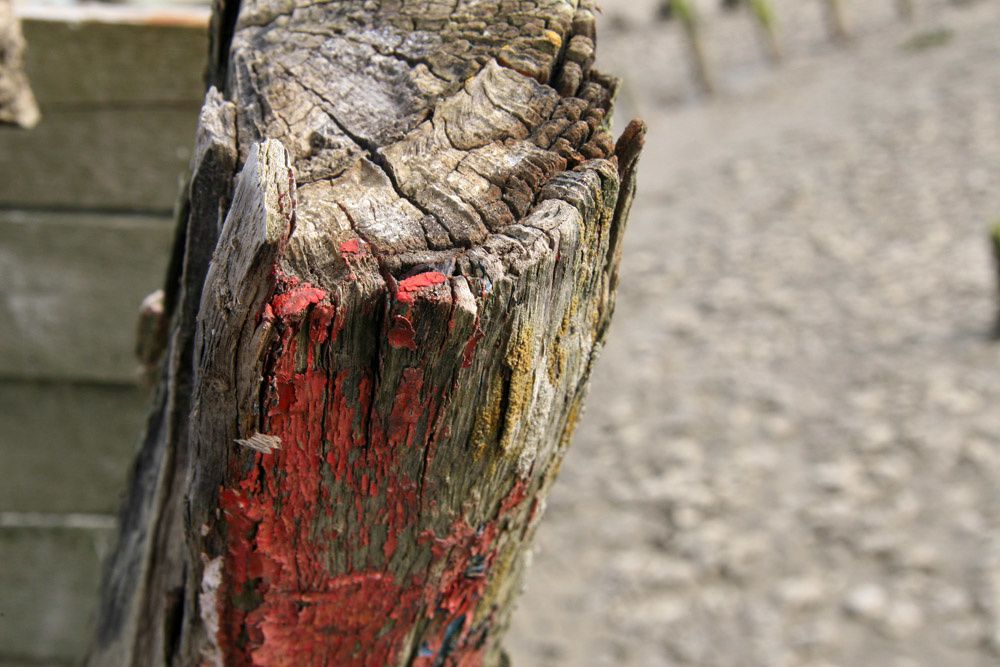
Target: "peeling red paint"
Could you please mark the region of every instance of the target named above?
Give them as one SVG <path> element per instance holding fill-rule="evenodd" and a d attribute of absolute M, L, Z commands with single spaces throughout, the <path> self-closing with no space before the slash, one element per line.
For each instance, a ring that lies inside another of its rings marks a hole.
<path fill-rule="evenodd" d="M 309 328 L 310 332 L 309 337 L 311 341 L 317 344 L 324 344 L 330 336 L 330 326 L 334 319 L 335 311 L 333 307 L 327 304 L 318 303 L 313 309 L 309 322 Z M 336 331 L 333 336 L 336 337 Z"/>
<path fill-rule="evenodd" d="M 282 448 L 269 454 L 253 453 L 252 466 L 235 459 L 219 501 L 226 525 L 224 577 L 219 596 L 219 643 L 228 665 L 316 665 L 373 666 L 397 663 L 416 622 L 428 620 L 414 665 L 472 666 L 482 664 L 482 638 L 490 631 L 489 617 L 474 627 L 473 618 L 487 588 L 502 517 L 519 509 L 527 494 L 523 481 L 515 485 L 499 505 L 496 518 L 480 526 L 470 526 L 461 516 L 455 517 L 444 537 L 420 528 L 422 479 L 418 478 L 433 461 L 436 418 L 443 400 L 436 389 L 427 387 L 421 368 L 405 368 L 397 380 L 393 399 L 376 408 L 376 380 L 367 372 L 330 366 L 329 346 L 337 345 L 344 317 L 324 290 L 280 276 L 277 292 L 261 316 L 274 318 L 282 335 L 266 378 L 262 431 L 281 438 Z M 429 555 L 427 567 L 399 578 L 389 572 L 390 562 L 404 544 Z M 405 302 L 423 289 L 447 281 L 441 273 L 427 273 L 401 281 L 398 299 Z M 397 315 L 389 343 L 407 348 L 414 342 L 411 320 Z M 413 457 L 426 457 L 422 465 L 413 466 Z"/>
<path fill-rule="evenodd" d="M 411 320 L 404 316 L 396 314 L 393 318 L 393 325 L 388 334 L 389 344 L 396 348 L 406 348 L 412 350 L 416 350 L 415 333 Z"/>
<path fill-rule="evenodd" d="M 398 301 L 405 303 L 412 303 L 418 293 L 427 288 L 442 284 L 447 281 L 447 276 L 439 272 L 433 271 L 418 274 L 400 281 L 397 286 L 397 292 L 396 297 Z"/>
<path fill-rule="evenodd" d="M 295 288 L 288 292 L 276 296 L 272 303 L 272 308 L 277 315 L 284 317 L 297 314 L 301 314 L 308 306 L 319 302 L 326 297 L 326 292 L 318 288 L 307 286 Z"/>
<path fill-rule="evenodd" d="M 518 479 L 503 500 L 500 506 L 500 515 L 505 516 L 512 510 L 521 504 L 527 496 L 527 486 L 524 480 Z"/>
<path fill-rule="evenodd" d="M 484 334 L 480 328 L 478 318 L 475 323 L 474 333 L 473 334 L 468 341 L 463 351 L 463 362 L 462 367 L 467 368 L 471 367 L 474 359 L 475 351 Z"/>
<path fill-rule="evenodd" d="M 272 308 L 270 303 L 264 305 L 265 306 L 261 316 L 262 321 L 272 322 L 275 318 L 274 312 Z"/>
<path fill-rule="evenodd" d="M 357 254 L 361 252 L 361 243 L 360 239 L 351 239 L 353 240 L 346 241 L 340 244 L 340 252 L 348 254 Z"/>
<path fill-rule="evenodd" d="M 282 275 L 279 271 L 278 278 L 278 292 L 267 306 L 273 313 L 281 317 L 286 317 L 302 314 L 310 305 L 318 303 L 327 297 L 326 291 L 301 281 L 296 278 Z"/>

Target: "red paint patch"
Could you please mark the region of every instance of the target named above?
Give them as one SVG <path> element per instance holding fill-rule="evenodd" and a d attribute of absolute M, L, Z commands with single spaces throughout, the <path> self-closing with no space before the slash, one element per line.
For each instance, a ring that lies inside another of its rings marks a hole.
<path fill-rule="evenodd" d="M 376 404 L 377 379 L 355 368 L 330 366 L 343 324 L 343 315 L 323 290 L 279 277 L 279 291 L 262 315 L 280 320 L 275 329 L 282 331 L 278 354 L 266 376 L 261 429 L 280 438 L 283 447 L 267 456 L 235 457 L 219 499 L 226 526 L 224 576 L 218 599 L 220 618 L 219 642 L 226 665 L 335 665 L 368 667 L 397 663 L 416 623 L 425 623 L 416 665 L 479 666 L 491 618 L 472 624 L 485 592 L 497 553 L 496 541 L 503 516 L 519 511 L 528 493 L 523 482 L 516 484 L 498 506 L 496 518 L 475 527 L 458 515 L 443 537 L 427 529 L 421 510 L 435 505 L 422 500 L 424 480 L 419 478 L 433 463 L 436 441 L 445 430 L 435 426 L 444 399 L 439 389 L 426 387 L 421 368 L 404 368 L 390 400 Z M 427 566 L 398 579 L 388 572 L 390 562 L 401 547 L 426 550 Z M 410 299 L 422 289 L 446 282 L 444 274 L 430 272 L 400 282 L 400 300 Z M 415 347 L 411 320 L 397 315 L 389 344 Z"/>
<path fill-rule="evenodd" d="M 287 291 L 275 296 L 271 304 L 274 313 L 281 317 L 287 317 L 302 314 L 308 306 L 322 301 L 328 295 L 325 291 L 307 284 L 300 286 L 293 287 Z"/>
<path fill-rule="evenodd" d="M 423 290 L 436 285 L 442 284 L 447 281 L 447 276 L 439 272 L 433 271 L 418 274 L 405 279 L 398 283 L 396 297 L 398 301 L 405 303 L 412 303 L 418 294 Z"/>
<path fill-rule="evenodd" d="M 323 303 L 319 303 L 314 309 L 309 321 L 310 339 L 314 344 L 321 344 L 327 341 L 330 336 L 330 326 L 333 321 L 335 312 L 333 307 L 328 304 Z"/>
<path fill-rule="evenodd" d="M 527 496 L 527 486 L 524 480 L 520 479 L 516 482 L 503 500 L 501 504 L 499 512 L 500 516 L 504 516 L 521 504 Z"/>
<path fill-rule="evenodd" d="M 463 351 L 463 368 L 468 368 L 472 366 L 476 349 L 484 334 L 482 330 L 480 329 L 478 320 L 477 318 L 473 335 L 469 339 Z"/>
<path fill-rule="evenodd" d="M 360 239 L 353 239 L 340 244 L 340 253 L 353 254 L 357 254 L 361 252 L 361 243 Z"/>
<path fill-rule="evenodd" d="M 412 350 L 416 350 L 415 333 L 412 323 L 409 319 L 401 315 L 395 315 L 393 319 L 393 325 L 388 334 L 388 339 L 391 346 L 397 348 L 406 348 Z"/>

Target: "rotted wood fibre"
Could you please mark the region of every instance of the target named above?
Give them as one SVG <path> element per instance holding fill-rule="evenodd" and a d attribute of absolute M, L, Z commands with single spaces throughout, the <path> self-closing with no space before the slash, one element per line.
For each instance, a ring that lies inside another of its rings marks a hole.
<path fill-rule="evenodd" d="M 616 80 L 594 71 L 594 6 L 586 2 L 320 3 L 268 0 L 215 6 L 211 39 L 210 89 L 203 107 L 193 165 L 163 303 L 170 319 L 154 403 L 122 517 L 122 537 L 105 579 L 99 633 L 89 661 L 95 665 L 476 665 L 502 662 L 501 640 L 521 581 L 532 535 L 577 421 L 591 368 L 613 312 L 620 249 L 645 128 L 634 121 L 615 145 L 608 131 Z"/>

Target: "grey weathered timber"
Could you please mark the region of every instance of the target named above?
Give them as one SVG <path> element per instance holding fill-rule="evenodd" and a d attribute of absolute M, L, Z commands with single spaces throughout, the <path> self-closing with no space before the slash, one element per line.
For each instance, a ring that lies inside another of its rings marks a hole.
<path fill-rule="evenodd" d="M 162 305 L 169 326 L 152 408 L 121 518 L 121 538 L 106 574 L 92 665 L 300 664 L 496 665 L 535 527 L 570 439 L 613 308 L 620 249 L 645 128 L 634 121 L 615 144 L 608 131 L 617 80 L 594 71 L 594 7 L 587 2 L 325 3 L 266 1 L 216 4 L 211 38 L 207 93 Z"/>
<path fill-rule="evenodd" d="M 28 128 L 32 127 L 38 122 L 39 114 L 38 108 L 27 79 L 23 66 L 25 44 L 19 21 L 14 14 L 11 0 L 0 0 L 0 124 L 13 124 Z"/>

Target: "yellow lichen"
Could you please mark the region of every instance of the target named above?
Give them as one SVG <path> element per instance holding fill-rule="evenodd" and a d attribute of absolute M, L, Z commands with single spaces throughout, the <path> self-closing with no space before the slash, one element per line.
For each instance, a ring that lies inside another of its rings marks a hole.
<path fill-rule="evenodd" d="M 546 30 L 543 34 L 546 40 L 550 42 L 557 49 L 561 48 L 563 41 L 561 36 L 557 32 L 550 30 Z"/>
<path fill-rule="evenodd" d="M 503 383 L 495 380 L 490 386 L 484 404 L 480 410 L 473 427 L 472 438 L 472 444 L 474 448 L 474 456 L 478 461 L 496 439 L 501 416 L 501 406 L 503 394 Z"/>
<path fill-rule="evenodd" d="M 579 298 L 574 294 L 562 317 L 559 330 L 553 339 L 551 349 L 548 357 L 547 370 L 550 383 L 555 387 L 559 387 L 559 379 L 566 366 L 566 354 L 564 342 L 569 334 L 571 323 L 579 304 Z"/>
<path fill-rule="evenodd" d="M 510 371 L 510 377 L 505 418 L 504 431 L 500 446 L 505 455 L 517 455 L 519 448 L 514 446 L 520 439 L 516 438 L 519 424 L 524 420 L 525 413 L 530 404 L 534 381 L 535 337 L 531 326 L 522 326 L 508 348 L 506 363 Z"/>
<path fill-rule="evenodd" d="M 582 399 L 578 397 L 574 400 L 570 406 L 565 425 L 560 440 L 560 449 L 566 448 L 569 444 L 578 422 L 582 405 Z"/>

